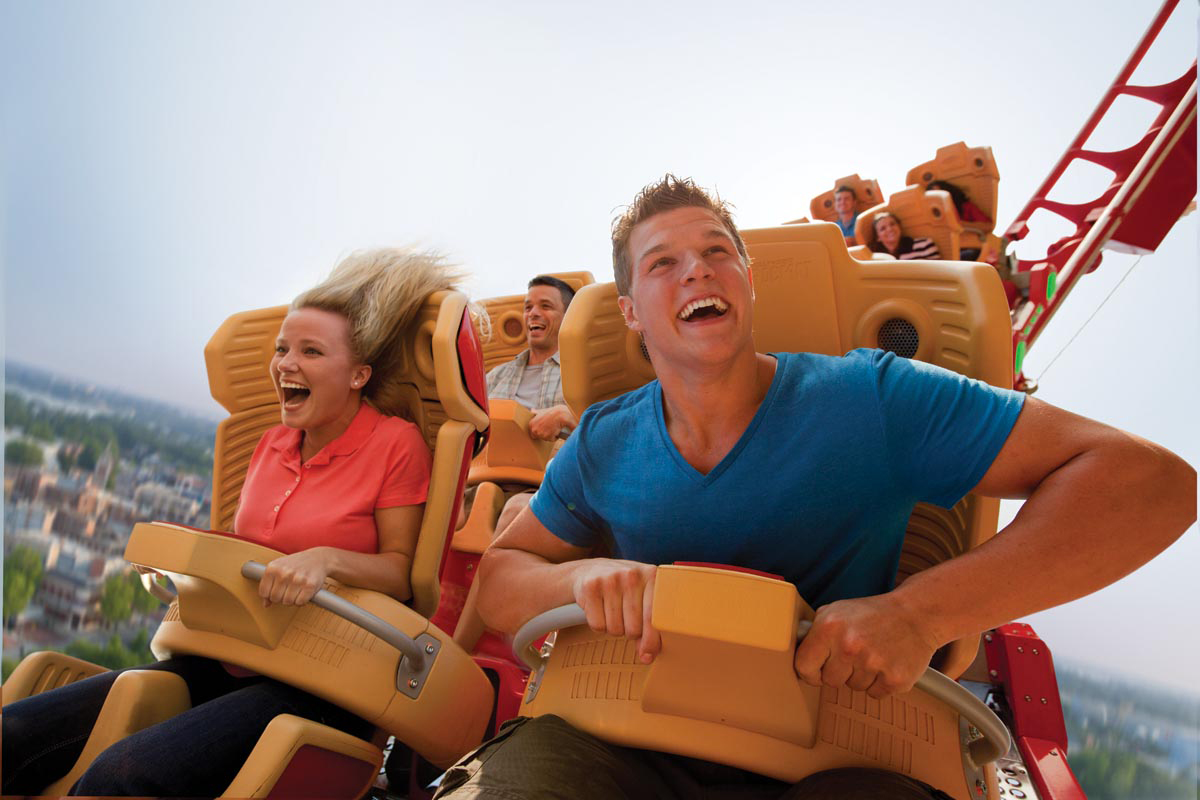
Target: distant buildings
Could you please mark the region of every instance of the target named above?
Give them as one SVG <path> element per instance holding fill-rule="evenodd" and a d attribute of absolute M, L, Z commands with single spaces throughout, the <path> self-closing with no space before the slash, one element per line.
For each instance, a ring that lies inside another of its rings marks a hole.
<path fill-rule="evenodd" d="M 128 564 L 118 555 L 104 556 L 89 548 L 74 542 L 59 546 L 52 564 L 48 563 L 34 601 L 42 610 L 44 624 L 62 631 L 76 631 L 92 629 L 104 623 L 100 611 L 100 601 L 105 579 L 111 574 L 123 572 Z"/>
<path fill-rule="evenodd" d="M 74 469 L 65 474 L 58 469 L 54 457 L 37 467 L 5 467 L 4 494 L 4 551 L 20 544 L 29 547 L 42 556 L 44 572 L 36 593 L 20 618 L 67 637 L 102 626 L 100 600 L 106 578 L 129 568 L 122 555 L 133 525 L 139 521 L 161 520 L 207 528 L 212 488 L 208 477 L 181 473 L 154 456 L 135 464 L 117 460 L 110 447 L 105 449 L 91 471 Z"/>
<path fill-rule="evenodd" d="M 187 524 L 193 524 L 202 504 L 199 498 L 189 495 L 177 486 L 170 486 L 160 483 L 144 483 L 135 490 L 133 500 L 135 506 L 146 519 L 181 521 L 187 520 Z"/>

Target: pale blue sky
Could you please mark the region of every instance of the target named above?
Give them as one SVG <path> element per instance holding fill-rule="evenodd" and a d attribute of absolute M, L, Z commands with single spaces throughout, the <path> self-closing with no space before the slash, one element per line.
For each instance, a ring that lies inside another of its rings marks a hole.
<path fill-rule="evenodd" d="M 353 248 L 413 241 L 442 248 L 472 271 L 475 296 L 513 293 L 535 272 L 586 268 L 609 280 L 607 223 L 636 189 L 670 169 L 721 189 L 748 228 L 807 214 L 808 199 L 845 173 L 876 177 L 887 192 L 901 188 L 905 171 L 951 141 L 992 145 L 1002 171 L 999 223 L 1009 223 L 1090 112 L 1156 11 L 1153 3 L 1018 0 L 1004 4 L 866 2 L 854 5 L 768 2 L 729 3 L 414 3 L 212 2 L 28 3 L 0 0 L 0 81 L 3 87 L 3 241 L 6 356 L 217 415 L 206 388 L 201 351 L 210 333 L 232 311 L 289 301 Z M 1144 259 L 1106 307 L 1043 379 L 1041 397 L 1166 443 L 1196 464 L 1196 220 L 1180 223 L 1158 255 Z M 1057 653 L 1190 687 L 1200 658 L 1193 615 L 1199 547 L 1195 532 L 1158 562 L 1115 588 L 1033 619 Z M 1027 372 L 1035 377 L 1121 276 L 1132 259 L 1110 254 L 1033 349 Z M 1146 80 L 1175 78 L 1195 55 L 1196 4 L 1184 1 Z M 1102 133 L 1098 147 L 1128 144 L 1133 127 L 1125 121 Z M 1105 177 L 1081 171 L 1076 198 Z M 1013 568 L 1017 583 L 1035 566 Z"/>

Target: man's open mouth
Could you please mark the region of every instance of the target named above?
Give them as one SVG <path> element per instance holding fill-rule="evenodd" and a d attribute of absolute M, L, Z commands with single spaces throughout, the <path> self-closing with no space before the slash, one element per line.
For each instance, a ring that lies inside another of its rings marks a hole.
<path fill-rule="evenodd" d="M 300 407 L 306 401 L 310 394 L 310 388 L 290 381 L 280 380 L 279 384 L 283 394 L 283 404 L 286 409 L 293 410 Z"/>
<path fill-rule="evenodd" d="M 728 304 L 720 298 L 713 296 L 691 302 L 679 312 L 678 317 L 683 321 L 688 322 L 723 316 L 729 308 Z"/>

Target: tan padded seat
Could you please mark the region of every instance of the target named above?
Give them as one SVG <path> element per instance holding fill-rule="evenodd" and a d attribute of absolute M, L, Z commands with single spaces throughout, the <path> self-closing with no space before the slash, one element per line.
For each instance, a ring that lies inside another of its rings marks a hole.
<path fill-rule="evenodd" d="M 485 371 L 510 360 L 527 347 L 523 314 L 525 294 L 520 294 L 490 298 L 480 301 L 490 320 L 490 336 L 484 337 L 481 332 L 480 337 L 483 344 L 483 358 Z M 590 271 L 570 272 L 541 273 L 562 280 L 576 290 L 596 282 Z"/>
<path fill-rule="evenodd" d="M 755 288 L 754 337 L 758 351 L 803 351 L 839 355 L 859 347 L 882 347 L 1003 387 L 1012 386 L 1008 305 L 994 268 L 980 264 L 939 261 L 859 261 L 851 258 L 837 227 L 822 223 L 742 231 L 753 266 Z M 579 414 L 592 404 L 632 390 L 654 378 L 654 371 L 636 335 L 627 329 L 617 306 L 615 284 L 597 284 L 580 291 L 562 326 L 561 340 L 564 395 L 573 412 Z M 933 564 L 929 543 L 937 543 L 938 560 L 965 552 L 993 535 L 996 530 L 999 500 L 970 495 L 950 511 L 922 505 L 915 510 L 911 524 L 913 554 L 902 559 L 898 579 Z M 938 664 L 945 671 L 955 676 L 975 657 L 975 638 L 950 644 Z"/>
<path fill-rule="evenodd" d="M 282 681 L 333 702 L 404 741 L 436 765 L 447 766 L 480 741 L 490 714 L 492 691 L 490 682 L 469 656 L 424 617 L 384 594 L 328 581 L 325 589 L 391 625 L 409 638 L 431 646 L 431 669 L 419 679 L 416 696 L 405 694 L 398 684 L 401 655 L 397 649 L 368 631 L 316 605 L 263 607 L 256 583 L 241 576 L 241 568 L 248 560 L 266 564 L 280 554 L 255 543 L 161 523 L 136 524 L 125 553 L 129 561 L 166 573 L 179 590 L 180 600 L 169 608 L 150 645 L 157 658 L 194 654 L 215 658 Z"/>
<path fill-rule="evenodd" d="M 906 177 L 906 184 L 924 186 L 935 180 L 946 181 L 962 189 L 969 200 L 992 219 L 992 223 L 965 222 L 963 225 L 978 229 L 985 234 L 993 231 L 998 210 L 998 185 L 1000 176 L 991 147 L 984 146 L 971 148 L 962 141 L 938 148 L 935 158 L 909 170 Z"/>
<path fill-rule="evenodd" d="M 455 532 L 452 542 L 453 551 L 481 556 L 496 536 L 495 526 L 507 499 L 503 490 L 498 484 L 486 481 L 477 484 L 476 494 L 466 521 L 460 529 Z"/>
<path fill-rule="evenodd" d="M 856 198 L 856 210 L 860 213 L 881 203 L 884 197 L 878 182 L 874 179 L 864 179 L 855 174 L 835 181 L 832 188 L 813 198 L 810 202 L 810 213 L 813 221 L 823 221 L 832 222 L 836 220 L 837 216 L 833 203 L 837 187 L 845 185 L 855 190 Z"/>
<path fill-rule="evenodd" d="M 105 672 L 106 668 L 64 654 L 51 651 L 41 651 L 29 655 L 20 661 L 3 685 L 2 690 L 3 705 L 7 705 L 30 696 L 54 689 Z"/>
<path fill-rule="evenodd" d="M 813 689 L 796 681 L 790 663 L 796 620 L 810 618 L 812 612 L 789 584 L 739 574 L 718 580 L 701 567 L 659 567 L 653 622 L 663 633 L 663 651 L 650 667 L 636 661 L 636 643 L 575 628 L 559 632 L 544 672 L 532 675 L 522 714 L 552 713 L 617 743 L 717 760 L 792 781 L 816 771 L 844 766 L 878 767 L 920 778 L 964 800 L 984 786 L 991 797 L 997 791 L 994 770 L 978 768 L 963 756 L 958 715 L 918 690 L 879 701 L 847 689 Z M 940 261 L 861 261 L 851 258 L 837 227 L 822 223 L 742 231 L 753 266 L 755 288 L 754 339 L 758 351 L 806 351 L 837 355 L 859 347 L 882 347 L 1004 387 L 1012 384 L 1008 306 L 996 270 L 984 264 Z M 594 403 L 627 392 L 654 378 L 654 370 L 637 336 L 623 324 L 614 284 L 597 284 L 581 290 L 565 319 L 561 335 L 564 394 L 576 415 Z M 970 494 L 950 510 L 918 504 L 909 522 L 897 580 L 962 553 L 995 535 L 1000 501 Z M 954 678 L 977 653 L 977 636 L 944 647 L 934 665 Z"/>
<path fill-rule="evenodd" d="M 851 257 L 860 260 L 865 260 L 896 261 L 895 257 L 885 253 L 878 253 L 871 251 L 869 247 L 865 245 L 856 245 L 848 248 L 848 252 Z"/>
<path fill-rule="evenodd" d="M 963 190 L 969 200 L 990 218 L 990 222 L 960 221 L 963 228 L 960 244 L 962 248 L 980 249 L 980 259 L 994 259 L 1002 253 L 1003 245 L 994 233 L 998 208 L 998 193 L 999 173 L 991 148 L 986 146 L 971 148 L 961 141 L 939 148 L 934 159 L 909 170 L 906 180 L 909 185 L 927 186 L 933 180 L 946 181 Z"/>
<path fill-rule="evenodd" d="M 411 571 L 412 607 L 380 593 L 327 583 L 326 588 L 416 640 L 427 655 L 427 670 L 416 679 L 399 684 L 405 662 L 396 647 L 317 605 L 263 607 L 256 584 L 239 573 L 245 561 L 270 562 L 279 552 L 232 536 L 157 523 L 135 525 L 125 553 L 127 561 L 164 572 L 179 591 L 150 645 L 158 659 L 189 653 L 225 661 L 283 681 L 334 702 L 401 739 L 434 763 L 446 767 L 482 739 L 494 697 L 491 683 L 466 652 L 428 621 L 438 606 L 440 567 L 469 463 L 489 425 L 481 370 L 474 362 L 481 357 L 464 294 L 444 290 L 428 296 L 406 330 L 399 372 L 405 384 L 400 407 L 379 410 L 413 419 L 433 452 L 430 486 Z M 248 463 L 263 432 L 281 422 L 278 402 L 268 370 L 277 333 L 288 308 L 280 306 L 232 315 L 214 335 L 204 350 L 212 394 L 232 415 L 219 425 L 215 444 L 212 528 L 231 531 Z M 273 721 L 225 795 L 252 797 L 269 796 L 279 779 L 292 797 L 306 774 L 334 775 L 346 796 L 360 797 L 369 787 L 382 761 L 381 741 L 373 744 L 314 723 L 285 716 Z M 44 793 L 56 795 L 66 790 L 105 746 L 187 709 L 187 687 L 172 673 L 136 670 L 118 677 L 76 767 Z M 96 674 L 104 669 L 56 654 L 36 654 L 19 665 L 4 692 L 10 701 Z"/>
<path fill-rule="evenodd" d="M 933 239 L 937 246 L 943 259 L 958 260 L 962 227 L 949 194 L 942 190 L 925 191 L 923 186 L 910 186 L 888 197 L 888 201 L 861 213 L 856 223 L 856 240 L 861 244 L 870 245 L 876 241 L 873 226 L 875 215 L 888 210 L 899 219 L 904 234 L 915 239 L 925 237 Z"/>
<path fill-rule="evenodd" d="M 520 484 L 531 487 L 540 485 L 545 468 L 553 453 L 556 442 L 533 439 L 529 433 L 529 423 L 534 413 L 512 399 L 492 398 L 489 402 L 491 430 L 487 446 L 473 459 L 468 476 L 468 486 L 488 481 L 504 484 Z"/>
<path fill-rule="evenodd" d="M 428 298 L 415 316 L 406 339 L 409 349 L 401 370 L 407 382 L 407 406 L 383 412 L 403 415 L 416 423 L 434 453 L 433 472 L 412 572 L 413 608 L 424 616 L 431 616 L 437 608 L 442 547 L 454 513 L 453 502 L 464 450 L 472 447 L 475 434 L 488 428 L 488 416 L 465 391 L 461 379 L 450 380 L 442 376 L 461 376 L 457 348 L 460 321 L 468 300 L 459 292 L 438 292 Z M 278 329 L 287 311 L 286 305 L 235 314 L 225 321 L 206 345 L 205 354 L 212 396 L 232 414 L 218 426 L 214 457 L 211 529 L 231 531 L 245 472 L 257 443 L 265 431 L 281 422 L 278 403 L 268 370 Z"/>
<path fill-rule="evenodd" d="M 91 732 L 76 763 L 68 773 L 45 789 L 42 794 L 52 796 L 65 796 L 95 759 L 108 747 L 133 734 L 171 718 L 192 707 L 186 682 L 178 675 L 162 671 L 132 670 L 118 676 L 111 687 Z"/>
<path fill-rule="evenodd" d="M 362 765 L 355 772 L 363 776 L 360 783 L 352 787 L 346 786 L 346 797 L 365 797 L 384 762 L 381 748 L 335 729 L 289 714 L 281 714 L 274 718 L 267 726 L 244 765 L 226 790 L 225 797 L 233 798 L 252 797 L 301 797 L 306 786 L 297 786 L 294 780 L 282 791 L 276 790 L 276 784 L 294 760 L 312 757 L 313 750 L 322 753 L 325 762 L 356 762 Z"/>
<path fill-rule="evenodd" d="M 544 664 L 531 674 L 520 714 L 528 716 L 555 714 L 583 730 L 620 745 L 668 752 L 732 765 L 792 783 L 816 772 L 847 767 L 885 769 L 927 782 L 958 800 L 997 796 L 995 768 L 976 764 L 965 748 L 968 726 L 956 708 L 919 689 L 880 699 L 846 688 L 814 687 L 797 679 L 792 663 L 799 623 L 814 616 L 792 584 L 752 574 L 690 565 L 660 566 L 655 583 L 652 623 L 662 636 L 662 650 L 649 666 L 638 661 L 636 640 L 594 633 L 584 625 L 557 631 Z"/>

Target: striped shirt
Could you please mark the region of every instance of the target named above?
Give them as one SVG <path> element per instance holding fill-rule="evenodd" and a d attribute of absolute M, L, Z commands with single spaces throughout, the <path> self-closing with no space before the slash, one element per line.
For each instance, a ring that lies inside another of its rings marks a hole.
<path fill-rule="evenodd" d="M 513 359 L 490 370 L 487 374 L 488 396 L 505 399 L 515 399 L 529 361 L 530 352 L 527 348 Z M 541 363 L 541 381 L 535 404 L 530 407 L 534 410 L 540 410 L 564 403 L 561 382 L 561 373 L 558 353 L 557 352 Z"/>
<path fill-rule="evenodd" d="M 939 250 L 933 240 L 929 238 L 920 238 L 915 240 L 907 236 L 901 238 L 896 252 L 889 251 L 878 241 L 872 243 L 869 248 L 874 252 L 890 254 L 899 260 L 912 260 L 916 259 L 929 260 L 936 260 L 942 258 Z"/>

